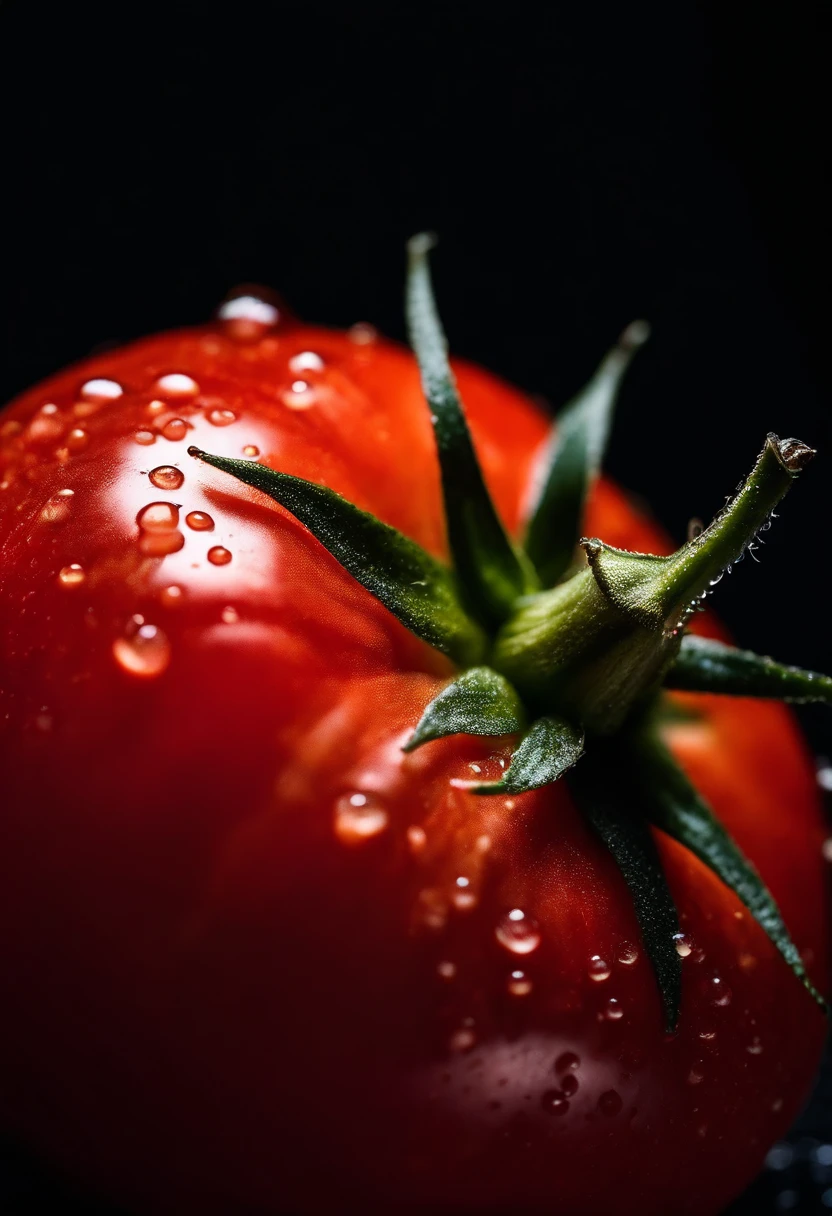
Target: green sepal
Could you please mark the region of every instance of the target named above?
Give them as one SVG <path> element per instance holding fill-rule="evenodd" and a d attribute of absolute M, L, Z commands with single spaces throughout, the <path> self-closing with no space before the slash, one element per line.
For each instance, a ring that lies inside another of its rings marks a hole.
<path fill-rule="evenodd" d="M 767 656 L 761 656 L 709 638 L 687 635 L 683 640 L 678 656 L 665 675 L 664 686 L 671 689 L 762 698 L 774 698 L 794 703 L 818 702 L 832 704 L 832 678 L 822 674 L 778 663 Z"/>
<path fill-rule="evenodd" d="M 573 562 L 582 527 L 586 499 L 601 466 L 609 434 L 615 404 L 624 375 L 634 354 L 650 335 L 647 322 L 637 321 L 625 329 L 616 345 L 608 353 L 589 382 L 559 414 L 550 444 L 540 493 L 527 527 L 524 547 L 538 574 L 543 587 L 552 587 Z"/>
<path fill-rule="evenodd" d="M 525 714 L 518 693 L 504 677 L 489 667 L 482 666 L 469 669 L 448 685 L 428 704 L 413 734 L 401 750 L 409 752 L 430 741 L 458 733 L 482 736 L 498 736 L 520 732 L 525 724 Z"/>
<path fill-rule="evenodd" d="M 433 296 L 428 260 L 432 239 L 423 233 L 408 242 L 409 273 L 407 282 L 406 307 L 409 338 L 419 365 L 424 393 L 429 405 L 439 459 L 449 545 L 455 570 L 466 594 L 467 605 L 489 625 L 497 625 L 508 616 L 516 599 L 537 587 L 533 569 L 516 550 L 506 534 L 484 481 L 447 356 L 447 346 Z"/>
<path fill-rule="evenodd" d="M 614 858 L 630 892 L 642 939 L 658 985 L 667 1031 L 674 1032 L 678 1024 L 681 995 L 681 962 L 675 939 L 680 931 L 677 909 L 666 879 L 652 831 L 640 812 L 638 796 L 628 787 L 626 770 L 613 748 L 606 764 L 600 753 L 603 745 L 599 745 L 599 754 L 567 776 L 569 789 L 584 817 Z"/>
<path fill-rule="evenodd" d="M 326 487 L 269 468 L 256 462 L 212 455 L 191 446 L 189 454 L 259 490 L 284 507 L 312 532 L 336 560 L 410 630 L 464 667 L 479 660 L 486 649 L 485 634 L 461 606 L 454 573 L 422 549 L 417 543 Z"/>
<path fill-rule="evenodd" d="M 553 783 L 578 762 L 584 751 L 584 732 L 562 718 L 550 716 L 538 719 L 524 735 L 513 755 L 509 766 L 500 780 L 489 783 L 453 782 L 456 786 L 467 788 L 478 794 L 491 795 L 523 793 Z"/>
<path fill-rule="evenodd" d="M 767 935 L 797 977 L 820 1007 L 828 1012 L 827 1003 L 809 979 L 798 950 L 791 938 L 776 903 L 756 870 L 746 858 L 654 732 L 642 729 L 629 740 L 629 752 L 638 784 L 638 793 L 643 812 L 653 824 L 682 845 L 713 871 L 718 878 L 735 893 Z"/>

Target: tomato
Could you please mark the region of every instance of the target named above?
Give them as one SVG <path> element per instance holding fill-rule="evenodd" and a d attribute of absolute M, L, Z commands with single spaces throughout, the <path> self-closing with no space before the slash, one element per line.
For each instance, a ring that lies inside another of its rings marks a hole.
<path fill-rule="evenodd" d="M 699 1215 L 716 1212 L 750 1180 L 805 1098 L 824 1040 L 825 1022 L 739 899 L 691 854 L 656 833 L 682 923 L 683 997 L 677 1033 L 668 1034 L 625 881 L 560 784 L 513 797 L 482 798 L 451 781 L 503 771 L 508 741 L 453 735 L 406 755 L 400 748 L 453 669 L 449 660 L 405 630 L 294 518 L 258 493 L 187 457 L 188 444 L 265 464 L 328 486 L 444 557 L 443 515 L 431 428 L 412 355 L 361 326 L 345 334 L 272 318 L 265 305 L 254 315 L 151 338 L 89 358 L 21 396 L 2 416 L 0 508 L 0 767 L 3 789 L 0 865 L 0 1115 L 5 1128 L 98 1192 L 140 1213 L 535 1212 Z M 673 693 L 682 714 L 663 728 L 671 749 L 765 879 L 813 978 L 825 982 L 823 830 L 811 763 L 789 712 L 775 703 Z M 487 481 L 505 525 L 516 535 L 549 428 L 522 393 L 462 362 L 455 369 Z M 667 541 L 613 484 L 597 484 L 585 531 L 625 548 L 668 553 Z"/>

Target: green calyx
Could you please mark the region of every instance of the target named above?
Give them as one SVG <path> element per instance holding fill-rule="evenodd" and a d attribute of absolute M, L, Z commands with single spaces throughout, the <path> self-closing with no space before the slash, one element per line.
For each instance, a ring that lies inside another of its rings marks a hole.
<path fill-rule="evenodd" d="M 428 262 L 432 239 L 422 234 L 408 245 L 407 320 L 436 440 L 451 564 L 440 563 L 412 540 L 327 488 L 253 462 L 215 456 L 192 447 L 189 454 L 267 495 L 302 522 L 341 565 L 412 632 L 450 658 L 461 669 L 426 707 L 404 749 L 406 753 L 453 734 L 516 737 L 511 761 L 498 782 L 454 782 L 479 795 L 518 795 L 566 778 L 572 797 L 625 876 L 659 988 L 668 1029 L 677 1024 L 681 983 L 677 912 L 662 872 L 653 829 L 675 837 L 735 891 L 815 999 L 822 1005 L 766 887 L 659 741 L 659 698 L 663 688 L 832 703 L 832 679 L 686 633 L 692 615 L 731 566 L 756 547 L 758 533 L 768 528 L 774 509 L 815 453 L 805 443 L 769 434 L 751 473 L 709 526 L 668 557 L 626 552 L 580 535 L 586 502 L 598 474 L 624 372 L 649 332 L 643 321 L 628 326 L 589 384 L 558 416 L 522 546 L 509 537 L 490 498 L 448 360 L 446 343 L 434 301 Z"/>

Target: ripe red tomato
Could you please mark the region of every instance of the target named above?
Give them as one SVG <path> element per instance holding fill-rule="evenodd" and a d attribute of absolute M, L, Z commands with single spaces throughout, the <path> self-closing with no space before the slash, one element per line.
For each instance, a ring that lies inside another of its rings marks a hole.
<path fill-rule="evenodd" d="M 558 785 L 512 798 L 483 798 L 449 784 L 454 777 L 499 775 L 506 742 L 453 736 L 406 755 L 399 749 L 452 667 L 405 629 L 282 508 L 185 454 L 191 442 L 220 455 L 249 457 L 331 487 L 442 556 L 445 546 L 435 449 L 413 356 L 361 327 L 346 334 L 290 323 L 272 326 L 264 308 L 257 317 L 163 335 L 88 359 L 23 395 L 2 416 L 0 507 L 0 770 L 3 776 L 0 906 L 0 1110 L 3 1126 L 95 1189 L 142 1213 L 535 1212 L 700 1215 L 717 1212 L 753 1175 L 806 1096 L 825 1036 L 824 1020 L 740 902 L 695 858 L 659 834 L 660 848 L 682 917 L 683 999 L 678 1033 L 669 1036 L 624 879 Z M 813 977 L 825 980 L 822 826 L 811 763 L 788 710 L 771 703 L 675 693 L 698 714 L 667 729 L 671 748 L 766 880 Z M 506 526 L 516 531 L 548 424 L 521 393 L 468 364 L 456 370 L 486 477 Z M 666 553 L 666 541 L 610 483 L 595 490 L 586 531 L 615 545 Z"/>

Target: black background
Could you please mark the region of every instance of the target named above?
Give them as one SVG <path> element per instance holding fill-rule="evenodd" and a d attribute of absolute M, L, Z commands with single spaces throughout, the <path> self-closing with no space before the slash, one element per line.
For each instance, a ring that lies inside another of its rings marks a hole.
<path fill-rule="evenodd" d="M 441 308 L 452 347 L 557 405 L 572 393 L 625 323 L 640 315 L 652 320 L 653 338 L 634 366 L 621 402 L 608 467 L 617 479 L 645 496 L 675 537 L 682 540 L 689 516 L 708 518 L 752 463 L 767 430 L 801 437 L 820 454 L 783 509 L 757 567 L 747 560 L 719 589 L 718 607 L 741 642 L 799 664 L 832 670 L 825 577 L 832 461 L 828 388 L 829 118 L 824 6 L 793 0 L 788 6 L 657 4 L 305 4 L 49 5 L 19 2 L 0 6 L 4 187 L 0 376 L 4 398 L 101 343 L 204 320 L 232 285 L 252 280 L 275 286 L 302 316 L 339 327 L 363 319 L 402 338 L 403 241 L 426 226 L 442 237 L 434 265 Z M 802 1124 L 801 1165 L 763 1178 L 734 1212 L 825 1211 L 818 1196 L 832 1181 L 809 1159 L 814 1137 L 832 1136 L 832 1109 L 818 1099 Z M 43 1172 L 10 1150 L 0 1166 L 0 1211 L 65 1211 L 72 1202 Z M 816 753 L 832 753 L 831 730 L 819 710 L 804 718 Z"/>

